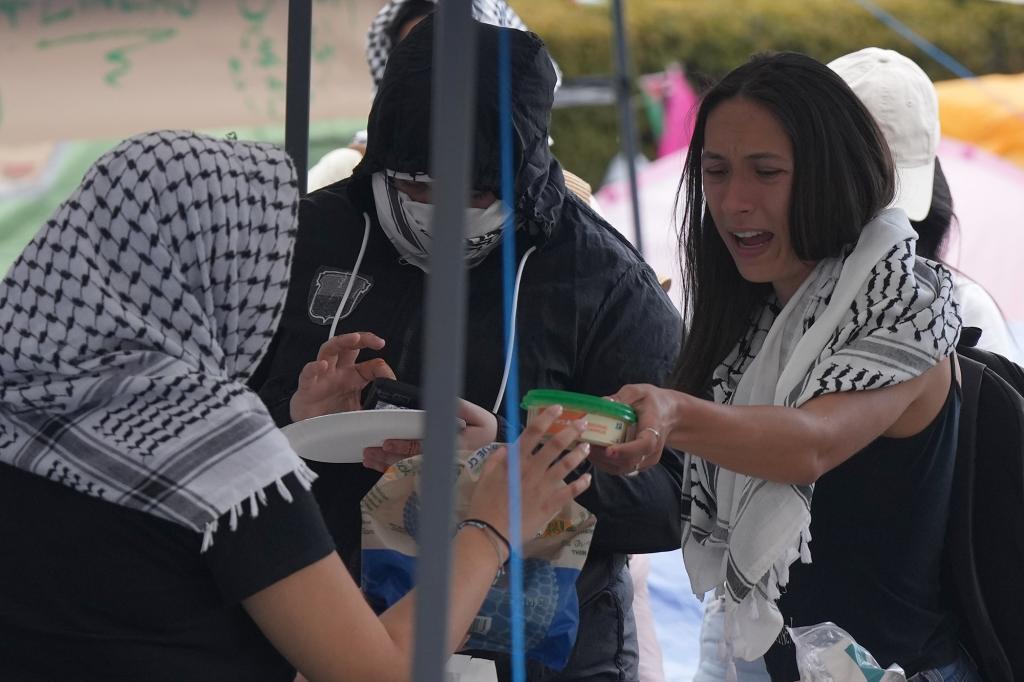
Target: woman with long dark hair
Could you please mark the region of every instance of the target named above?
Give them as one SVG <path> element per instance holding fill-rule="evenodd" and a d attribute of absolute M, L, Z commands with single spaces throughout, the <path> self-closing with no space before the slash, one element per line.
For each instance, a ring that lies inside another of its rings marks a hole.
<path fill-rule="evenodd" d="M 910 674 L 937 670 L 944 680 L 967 669 L 956 644 L 955 627 L 939 593 L 940 552 L 948 513 L 959 400 L 951 358 L 961 327 L 947 268 L 915 256 L 916 235 L 902 210 L 887 208 L 894 196 L 894 166 L 878 125 L 846 84 L 829 68 L 801 54 L 756 56 L 709 91 L 700 106 L 680 188 L 685 207 L 681 239 L 688 332 L 672 387 L 624 386 L 613 398 L 633 405 L 639 413 L 639 437 L 608 452 L 624 472 L 650 467 L 664 445 L 688 452 L 688 479 L 684 484 L 683 553 L 693 589 L 698 595 L 715 589 L 725 614 L 726 652 L 750 660 L 765 654 L 771 678 L 788 682 L 800 678 L 786 627 L 835 621 L 886 666 L 896 661 Z"/>

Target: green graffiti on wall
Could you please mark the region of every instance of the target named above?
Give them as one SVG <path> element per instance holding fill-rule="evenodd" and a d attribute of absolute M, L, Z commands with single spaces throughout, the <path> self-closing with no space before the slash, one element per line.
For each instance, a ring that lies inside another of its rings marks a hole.
<path fill-rule="evenodd" d="M 239 53 L 228 58 L 228 68 L 234 89 L 244 93 L 245 106 L 249 111 L 278 120 L 282 119 L 284 108 L 284 86 L 286 46 L 279 47 L 273 35 L 267 31 L 267 22 L 275 4 L 274 0 L 237 0 L 236 5 L 239 15 L 246 25 L 238 44 Z"/>
<path fill-rule="evenodd" d="M 29 8 L 30 4 L 27 0 L 0 0 L 0 15 L 6 18 L 9 26 L 13 28 L 18 25 L 19 13 Z"/>
<path fill-rule="evenodd" d="M 36 20 L 43 26 L 59 24 L 83 15 L 96 13 L 100 11 L 122 14 L 147 14 L 164 13 L 183 18 L 193 17 L 197 10 L 201 0 L 0 0 L 0 16 L 5 18 L 9 27 L 13 28 L 18 26 L 21 19 L 28 21 Z"/>
<path fill-rule="evenodd" d="M 127 41 L 107 51 L 103 57 L 115 67 L 104 76 L 104 82 L 113 87 L 117 87 L 121 78 L 130 72 L 132 65 L 129 55 L 133 51 L 169 40 L 177 34 L 177 28 L 150 28 L 148 29 L 118 29 L 107 31 L 96 31 L 50 39 L 44 39 L 37 42 L 37 47 L 42 50 L 47 50 L 85 43 L 94 43 L 106 41 Z"/>
<path fill-rule="evenodd" d="M 98 10 L 126 14 L 134 14 L 164 12 L 184 18 L 194 16 L 200 0 L 45 0 L 42 4 L 40 22 L 46 25 L 67 21 L 78 15 L 94 12 Z"/>
<path fill-rule="evenodd" d="M 181 41 L 214 6 L 234 7 L 241 24 L 234 22 L 234 37 L 227 33 L 223 40 L 229 51 L 225 57 L 227 84 L 238 93 L 248 111 L 271 120 L 284 120 L 288 40 L 282 35 L 281 22 L 288 16 L 288 0 L 235 0 L 230 4 L 225 0 L 0 0 L 0 34 L 17 27 L 19 31 L 36 29 L 41 37 L 34 42 L 35 49 L 51 52 L 64 50 L 77 56 L 84 54 L 75 46 L 94 45 L 98 50 L 92 59 L 103 59 L 102 81 L 107 87 L 124 89 L 141 74 L 142 51 L 175 40 Z M 343 39 L 330 15 L 352 14 L 357 4 L 354 0 L 314 0 L 314 7 L 323 11 L 313 25 L 311 59 L 318 69 L 338 58 L 337 47 Z M 132 17 L 128 28 L 104 28 L 104 16 L 112 17 L 107 26 L 124 26 L 123 18 Z"/>

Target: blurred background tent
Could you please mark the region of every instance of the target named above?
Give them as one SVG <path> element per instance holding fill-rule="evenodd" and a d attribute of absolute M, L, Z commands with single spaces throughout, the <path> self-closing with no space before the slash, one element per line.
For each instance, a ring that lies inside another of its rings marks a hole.
<path fill-rule="evenodd" d="M 993 74 L 971 79 L 959 79 L 940 82 L 936 84 L 940 105 L 940 114 L 944 136 L 970 143 L 1011 161 L 1024 169 L 1024 74 L 1009 75 Z M 1024 50 L 1024 35 L 1019 49 Z"/>

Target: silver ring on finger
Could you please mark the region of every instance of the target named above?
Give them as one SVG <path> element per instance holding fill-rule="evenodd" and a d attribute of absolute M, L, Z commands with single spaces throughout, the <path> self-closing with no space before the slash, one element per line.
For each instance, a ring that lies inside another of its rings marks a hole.
<path fill-rule="evenodd" d="M 657 442 L 660 442 L 662 437 L 661 433 L 653 427 L 649 426 L 641 429 L 641 433 L 648 431 L 653 434 Z"/>

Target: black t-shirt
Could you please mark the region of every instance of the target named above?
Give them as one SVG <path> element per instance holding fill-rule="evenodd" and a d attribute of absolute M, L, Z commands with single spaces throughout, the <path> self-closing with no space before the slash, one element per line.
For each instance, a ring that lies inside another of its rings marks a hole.
<path fill-rule="evenodd" d="M 329 554 L 334 548 L 313 497 L 290 475 L 284 480 L 294 499 L 286 503 L 273 485 L 267 488 L 268 505 L 260 507 L 257 519 L 250 516 L 248 505 L 234 532 L 223 519 L 208 552 L 200 553 L 202 535 L 171 522 L 90 497 L 43 478 L 0 463 L 0 680 L 132 680 L 161 681 L 202 680 L 291 681 L 295 669 L 274 649 L 240 605 L 241 600 Z"/>
<path fill-rule="evenodd" d="M 898 662 L 909 675 L 953 662 L 958 656 L 955 619 L 940 590 L 941 557 L 950 504 L 960 403 L 959 390 L 954 381 L 943 409 L 926 429 L 910 438 L 880 438 L 820 478 L 815 487 L 811 510 L 811 564 L 794 563 L 790 568 L 790 581 L 778 604 L 787 626 L 807 626 L 831 620 L 844 629 L 884 667 Z M 764 658 L 773 681 L 788 682 L 799 679 L 794 647 L 785 629 Z"/>

